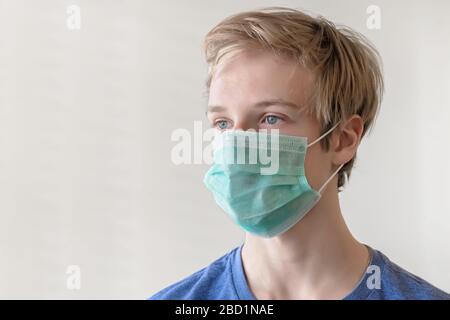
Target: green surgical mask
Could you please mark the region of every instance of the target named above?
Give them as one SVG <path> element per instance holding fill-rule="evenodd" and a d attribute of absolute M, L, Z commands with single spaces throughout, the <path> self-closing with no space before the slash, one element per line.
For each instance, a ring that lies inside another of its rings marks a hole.
<path fill-rule="evenodd" d="M 265 132 L 245 131 L 226 131 L 217 136 L 213 143 L 214 155 L 214 163 L 205 175 L 204 182 L 207 188 L 213 193 L 215 201 L 232 219 L 235 223 L 250 233 L 263 237 L 274 237 L 288 230 L 304 217 L 320 199 L 322 191 L 343 166 L 343 164 L 325 181 L 319 190 L 313 190 L 306 179 L 304 164 L 307 149 L 322 139 L 336 128 L 338 124 L 311 143 L 307 144 L 307 138 L 303 137 L 273 134 Z"/>

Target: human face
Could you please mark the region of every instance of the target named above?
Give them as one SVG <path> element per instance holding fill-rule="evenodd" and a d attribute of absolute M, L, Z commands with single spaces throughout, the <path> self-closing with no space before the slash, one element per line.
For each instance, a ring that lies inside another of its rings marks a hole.
<path fill-rule="evenodd" d="M 242 52 L 219 65 L 211 81 L 207 115 L 211 125 L 219 130 L 244 130 L 278 129 L 281 135 L 305 136 L 311 142 L 320 136 L 320 123 L 306 112 L 309 97 L 311 96 L 314 77 L 311 72 L 294 61 L 277 56 L 270 52 L 259 50 Z M 318 143 L 308 149 L 305 161 L 306 176 L 310 184 L 314 189 L 318 189 L 329 176 L 331 169 L 331 156 L 321 148 Z"/>

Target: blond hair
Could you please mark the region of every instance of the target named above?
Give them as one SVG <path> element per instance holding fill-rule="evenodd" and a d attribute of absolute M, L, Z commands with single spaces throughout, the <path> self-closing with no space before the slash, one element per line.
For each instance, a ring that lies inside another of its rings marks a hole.
<path fill-rule="evenodd" d="M 228 17 L 209 31 L 204 40 L 204 50 L 208 67 L 206 86 L 208 92 L 216 68 L 225 58 L 229 58 L 240 52 L 251 48 L 268 50 L 285 57 L 293 58 L 312 72 L 315 77 L 315 86 L 310 98 L 312 102 L 307 111 L 318 119 L 324 133 L 338 122 L 356 114 L 364 121 L 363 137 L 371 127 L 377 115 L 383 92 L 383 81 L 379 54 L 369 41 L 362 35 L 344 26 L 337 26 L 323 17 L 313 17 L 295 9 L 279 7 L 270 7 L 258 10 L 245 12 Z M 349 177 L 357 154 L 345 164 L 338 174 L 338 188 L 339 192 Z M 321 141 L 323 149 L 329 150 L 329 135 Z"/>

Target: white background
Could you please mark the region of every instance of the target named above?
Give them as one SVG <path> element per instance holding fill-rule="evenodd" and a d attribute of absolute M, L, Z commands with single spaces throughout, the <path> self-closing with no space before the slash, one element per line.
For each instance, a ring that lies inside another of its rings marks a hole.
<path fill-rule="evenodd" d="M 204 120 L 206 67 L 201 50 L 203 36 L 224 17 L 241 11 L 275 5 L 305 9 L 362 32 L 376 45 L 384 60 L 386 93 L 375 128 L 361 146 L 349 186 L 341 195 L 343 211 L 350 228 L 358 239 L 382 251 L 395 262 L 446 291 L 450 291 L 450 149 L 449 145 L 450 129 L 450 3 L 446 1 L 132 1 L 95 0 L 77 1 L 32 1 L 2 0 L 0 4 L 0 298 L 129 298 L 144 299 L 162 288 L 200 269 L 238 245 L 244 235 L 215 204 L 202 182 L 206 165 L 175 166 L 170 160 L 171 134 L 177 127 L 193 131 L 194 120 Z M 68 30 L 66 8 L 73 3 L 81 8 L 81 30 Z M 66 285 L 68 265 L 78 265 L 81 269 L 81 290 L 69 290 Z M 368 5 L 377 5 L 381 10 L 381 30 L 369 30 L 366 26 Z"/>

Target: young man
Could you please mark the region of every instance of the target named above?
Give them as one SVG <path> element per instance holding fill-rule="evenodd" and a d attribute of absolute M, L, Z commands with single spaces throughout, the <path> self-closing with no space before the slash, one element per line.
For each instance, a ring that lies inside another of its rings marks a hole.
<path fill-rule="evenodd" d="M 244 166 L 229 167 L 216 162 L 205 177 L 206 186 L 212 191 L 217 202 L 246 233 L 245 242 L 205 268 L 153 295 L 150 299 L 450 299 L 449 295 L 396 265 L 380 252 L 357 241 L 346 226 L 340 209 L 338 193 L 350 175 L 360 141 L 373 124 L 381 99 L 383 88 L 382 76 L 377 52 L 362 36 L 347 28 L 339 28 L 323 18 L 315 18 L 296 10 L 283 8 L 269 8 L 258 11 L 245 12 L 225 19 L 207 34 L 204 47 L 209 70 L 207 85 L 209 96 L 207 116 L 214 127 L 224 132 L 278 129 L 280 134 L 280 172 L 271 176 L 252 173 Z"/>

